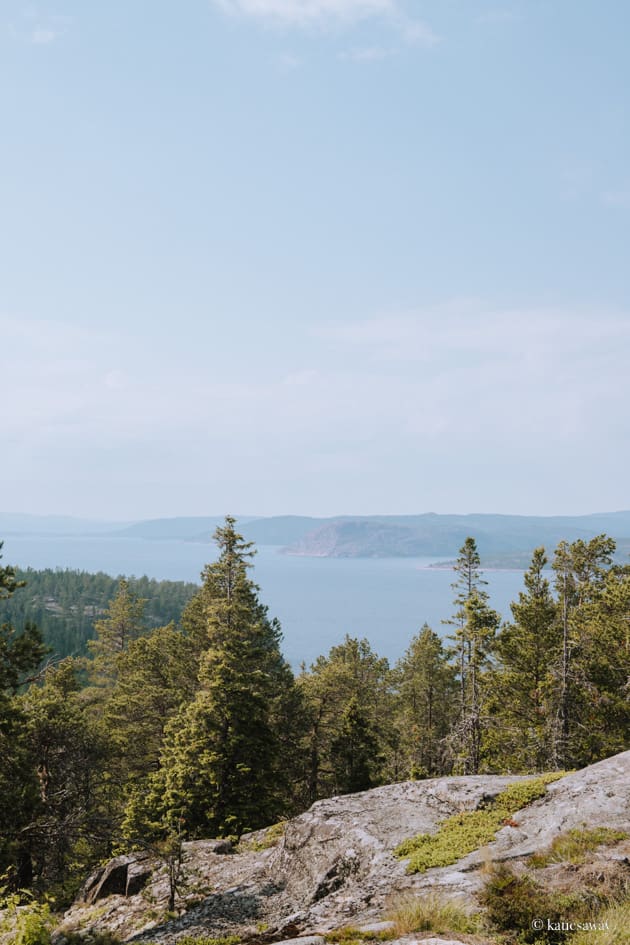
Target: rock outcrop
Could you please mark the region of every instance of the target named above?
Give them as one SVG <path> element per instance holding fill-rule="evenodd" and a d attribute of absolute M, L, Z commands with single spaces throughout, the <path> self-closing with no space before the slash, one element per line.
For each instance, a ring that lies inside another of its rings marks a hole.
<path fill-rule="evenodd" d="M 549 784 L 546 795 L 527 807 L 497 833 L 495 841 L 447 867 L 429 869 L 424 873 L 408 874 L 405 862 L 392 856 L 397 844 L 419 833 L 435 833 L 440 822 L 454 813 L 475 809 L 488 803 L 510 784 L 522 778 L 506 776 L 451 777 L 389 785 L 358 794 L 336 797 L 317 802 L 305 813 L 287 822 L 278 840 L 279 831 L 262 831 L 243 837 L 235 853 L 211 840 L 184 843 L 182 873 L 178 885 L 178 917 L 164 916 L 169 891 L 166 865 L 154 857 L 119 857 L 86 883 L 81 898 L 66 914 L 62 930 L 108 929 L 126 940 L 174 942 L 184 934 L 221 936 L 234 933 L 263 943 L 322 933 L 344 925 L 364 925 L 381 920 L 393 894 L 433 890 L 473 908 L 483 879 L 483 867 L 489 861 L 518 860 L 546 847 L 559 834 L 571 828 L 604 826 L 630 830 L 630 752 L 625 752 Z M 625 841 L 609 856 L 630 857 L 630 843 Z"/>

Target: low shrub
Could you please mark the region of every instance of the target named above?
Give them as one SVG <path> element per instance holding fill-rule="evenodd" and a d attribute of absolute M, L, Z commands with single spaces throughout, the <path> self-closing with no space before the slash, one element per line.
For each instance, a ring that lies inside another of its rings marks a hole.
<path fill-rule="evenodd" d="M 36 901 L 30 893 L 24 891 L 7 895 L 4 886 L 0 891 L 0 908 L 4 913 L 0 918 L 0 935 L 6 933 L 5 941 L 9 942 L 13 945 L 50 945 L 51 939 L 51 933 L 54 923 L 49 903 Z"/>
<path fill-rule="evenodd" d="M 485 907 L 487 920 L 499 931 L 508 934 L 508 941 L 541 945 L 556 945 L 567 941 L 569 932 L 547 927 L 562 923 L 570 915 L 572 922 L 590 918 L 588 907 L 579 893 L 563 894 L 547 891 L 528 874 L 517 875 L 505 863 L 493 868 L 479 897 L 479 901 Z"/>
<path fill-rule="evenodd" d="M 511 822 L 515 813 L 544 795 L 548 784 L 564 776 L 564 773 L 551 773 L 537 778 L 516 782 L 510 785 L 485 807 L 455 814 L 440 823 L 436 834 L 422 834 L 402 842 L 393 852 L 397 858 L 409 858 L 407 872 L 423 872 L 429 868 L 447 866 L 494 840 L 497 831 L 507 822 Z"/>

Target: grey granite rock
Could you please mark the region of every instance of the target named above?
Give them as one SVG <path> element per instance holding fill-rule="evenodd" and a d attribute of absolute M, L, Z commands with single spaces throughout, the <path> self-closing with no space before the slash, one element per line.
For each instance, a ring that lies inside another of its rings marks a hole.
<path fill-rule="evenodd" d="M 77 901 L 65 917 L 65 928 L 111 929 L 124 940 L 146 940 L 170 945 L 183 935 L 215 936 L 234 934 L 265 943 L 301 937 L 320 934 L 346 925 L 359 926 L 382 921 L 394 895 L 435 893 L 458 900 L 465 908 L 476 909 L 476 894 L 483 882 L 483 867 L 488 861 L 515 860 L 547 846 L 558 833 L 579 825 L 619 827 L 630 831 L 630 752 L 625 752 L 550 784 L 545 796 L 514 816 L 515 826 L 502 827 L 493 843 L 450 866 L 408 875 L 405 862 L 393 857 L 393 850 L 401 841 L 422 832 L 435 832 L 440 821 L 457 811 L 472 810 L 521 778 L 505 776 L 452 777 L 389 785 L 366 792 L 322 800 L 288 823 L 275 847 L 229 853 L 222 841 L 203 840 L 184 844 L 179 918 L 163 916 L 169 891 L 165 868 L 157 859 L 130 868 L 130 858 L 119 857 L 86 883 L 83 901 Z M 140 894 L 124 896 L 128 886 L 118 881 L 123 870 L 152 869 Z M 99 919 L 91 919 L 85 899 L 98 899 Z"/>

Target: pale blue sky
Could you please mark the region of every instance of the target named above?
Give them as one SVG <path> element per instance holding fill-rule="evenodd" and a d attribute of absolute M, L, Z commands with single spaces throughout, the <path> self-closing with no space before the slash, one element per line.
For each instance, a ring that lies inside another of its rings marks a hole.
<path fill-rule="evenodd" d="M 131 518 L 178 514 L 472 511 L 571 513 L 628 508 L 630 315 L 630 5 L 624 0 L 415 0 L 111 0 L 105 3 L 0 1 L 0 417 L 3 433 L 2 510 Z"/>

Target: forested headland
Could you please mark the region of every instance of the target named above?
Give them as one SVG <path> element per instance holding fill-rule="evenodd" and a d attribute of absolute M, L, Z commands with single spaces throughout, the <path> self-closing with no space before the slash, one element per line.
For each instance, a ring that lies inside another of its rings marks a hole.
<path fill-rule="evenodd" d="M 219 556 L 203 570 L 201 586 L 119 579 L 113 590 L 111 577 L 70 572 L 18 572 L 6 565 L 0 571 L 0 816 L 0 871 L 7 887 L 54 895 L 60 904 L 69 901 L 92 866 L 115 853 L 131 849 L 172 850 L 186 838 L 234 836 L 288 818 L 321 798 L 402 780 L 461 773 L 528 773 L 581 767 L 629 747 L 630 740 L 630 566 L 614 563 L 615 542 L 606 536 L 561 543 L 548 556 L 543 548 L 536 549 L 510 620 L 504 623 L 490 606 L 475 540 L 467 537 L 455 564 L 452 611 L 444 616 L 449 636 L 423 625 L 395 666 L 374 652 L 367 640 L 348 637 L 295 675 L 281 653 L 281 628 L 262 603 L 249 571 L 255 548 L 240 535 L 230 516 L 215 532 Z M 40 601 L 40 621 L 51 641 L 52 598 L 78 634 L 59 643 L 51 655 L 26 603 Z M 94 634 L 81 652 L 91 622 Z M 59 574 L 67 589 L 60 596 Z"/>
<path fill-rule="evenodd" d="M 94 625 L 105 614 L 110 603 L 115 598 L 122 576 L 116 578 L 102 572 L 94 573 L 68 569 L 49 569 L 40 570 L 15 568 L 15 576 L 18 582 L 25 585 L 21 593 L 0 599 L 0 624 L 7 623 L 19 627 L 29 622 L 37 625 L 49 650 L 57 657 L 87 655 L 87 642 L 94 637 Z M 142 620 L 145 630 L 178 621 L 186 604 L 198 590 L 198 585 L 189 582 L 157 580 L 143 576 L 126 579 L 131 592 L 144 601 Z"/>

